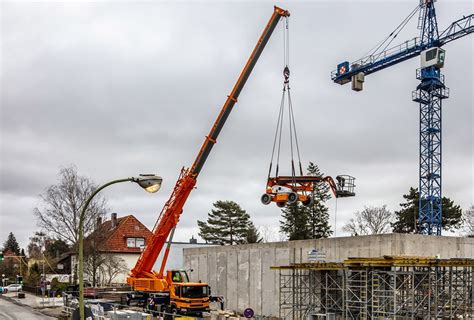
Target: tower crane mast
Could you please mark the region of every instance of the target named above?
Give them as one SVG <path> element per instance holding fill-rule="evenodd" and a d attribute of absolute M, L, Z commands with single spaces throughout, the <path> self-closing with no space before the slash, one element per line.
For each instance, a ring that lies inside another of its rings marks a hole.
<path fill-rule="evenodd" d="M 443 31 L 439 33 L 434 4 L 437 0 L 420 0 L 419 9 L 419 21 L 420 37 L 414 38 L 394 47 L 373 53 L 363 58 L 350 63 L 346 61 L 338 64 L 337 69 L 331 73 L 331 79 L 336 83 L 343 85 L 352 81 L 352 89 L 356 91 L 362 91 L 366 75 L 376 72 L 417 56 L 421 56 L 421 66 L 416 72 L 416 78 L 421 81 L 412 95 L 412 101 L 419 103 L 420 111 L 420 120 L 419 133 L 420 137 L 419 160 L 419 188 L 420 196 L 419 203 L 418 234 L 441 235 L 442 227 L 442 159 L 441 155 L 442 139 L 441 131 L 442 127 L 442 100 L 449 97 L 449 89 L 445 86 L 444 75 L 440 72 L 444 64 L 445 52 L 441 47 L 446 44 L 474 32 L 474 13 L 453 22 Z"/>

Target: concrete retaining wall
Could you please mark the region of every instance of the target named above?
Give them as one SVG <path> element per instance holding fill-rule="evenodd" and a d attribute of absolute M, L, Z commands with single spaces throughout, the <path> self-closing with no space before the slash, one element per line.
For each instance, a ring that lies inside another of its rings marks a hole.
<path fill-rule="evenodd" d="M 293 263 L 308 262 L 308 252 L 315 249 L 326 255 L 326 261 L 335 261 L 340 262 L 349 257 L 378 257 L 386 255 L 434 256 L 439 254 L 441 258 L 474 258 L 474 238 L 440 237 L 406 234 L 387 234 L 379 235 L 352 237 L 343 237 L 315 240 L 310 240 L 231 246 L 222 246 L 184 249 L 184 268 L 193 268 L 190 279 L 194 281 L 201 280 L 210 284 L 213 295 L 223 295 L 226 299 L 226 308 L 242 312 L 246 308 L 251 307 L 259 315 L 278 316 L 279 300 L 279 284 L 278 271 L 270 270 L 271 266 L 287 265 Z"/>

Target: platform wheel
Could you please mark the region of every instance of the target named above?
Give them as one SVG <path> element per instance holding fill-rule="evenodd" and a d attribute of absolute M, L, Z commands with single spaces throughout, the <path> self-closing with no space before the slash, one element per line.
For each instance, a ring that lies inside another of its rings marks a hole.
<path fill-rule="evenodd" d="M 265 205 L 267 205 L 271 203 L 272 199 L 271 195 L 270 195 L 266 193 L 261 196 L 261 202 Z"/>
<path fill-rule="evenodd" d="M 308 196 L 306 200 L 302 201 L 302 204 L 305 206 L 309 206 L 313 205 L 314 201 L 314 199 L 312 197 Z"/>
<path fill-rule="evenodd" d="M 293 204 L 297 202 L 298 198 L 298 194 L 294 192 L 292 192 L 288 194 L 288 199 L 287 203 L 289 204 Z"/>

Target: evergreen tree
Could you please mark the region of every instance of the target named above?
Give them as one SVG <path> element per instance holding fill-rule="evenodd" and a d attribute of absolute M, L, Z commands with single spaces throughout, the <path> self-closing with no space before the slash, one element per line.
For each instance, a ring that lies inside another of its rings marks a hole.
<path fill-rule="evenodd" d="M 289 240 L 300 240 L 309 239 L 311 235 L 309 225 L 309 212 L 308 208 L 301 205 L 300 202 L 296 202 L 282 209 L 282 216 L 283 220 L 280 223 L 280 229 L 282 233 L 286 234 Z"/>
<path fill-rule="evenodd" d="M 246 242 L 248 231 L 252 225 L 249 214 L 236 203 L 232 201 L 218 201 L 213 204 L 214 208 L 209 212 L 207 222 L 198 221 L 199 230 L 199 234 L 206 242 L 215 244 L 228 245 L 241 244 Z"/>
<path fill-rule="evenodd" d="M 260 237 L 260 233 L 252 222 L 250 222 L 249 229 L 248 227 L 246 238 L 246 243 L 261 243 L 263 240 L 261 236 Z"/>
<path fill-rule="evenodd" d="M 416 188 L 410 187 L 408 194 L 402 195 L 406 202 L 404 203 L 399 203 L 402 209 L 399 211 L 395 211 L 395 220 L 392 224 L 393 232 L 396 233 L 411 233 L 415 231 L 416 226 L 418 218 L 419 206 L 419 193 Z"/>
<path fill-rule="evenodd" d="M 13 233 L 11 232 L 10 232 L 7 239 L 4 244 L 3 246 L 3 250 L 6 251 L 9 249 L 10 250 L 16 255 L 20 255 L 20 248 L 18 243 Z"/>
<path fill-rule="evenodd" d="M 311 195 L 313 199 L 313 203 L 308 207 L 309 219 L 310 237 L 313 239 L 326 238 L 330 236 L 333 232 L 330 227 L 329 222 L 329 212 L 328 208 L 325 204 L 331 197 L 330 186 L 323 182 L 316 183 L 313 191 Z M 310 162 L 307 170 L 309 175 L 323 177 L 323 173 L 321 173 L 318 166 Z"/>
<path fill-rule="evenodd" d="M 331 197 L 330 188 L 326 183 L 322 182 L 314 184 L 314 189 L 310 196 L 313 200 L 313 203 L 307 207 L 302 205 L 298 202 L 294 204 L 289 205 L 282 209 L 282 221 L 280 221 L 280 229 L 282 233 L 286 234 L 289 240 L 315 239 L 328 237 L 332 234 L 329 223 L 329 213 L 328 208 L 325 204 Z M 318 166 L 310 162 L 307 170 L 309 175 L 318 176 L 322 177 L 324 175 L 320 171 Z"/>
<path fill-rule="evenodd" d="M 6 278 L 14 279 L 17 274 L 18 274 L 18 268 L 14 265 L 18 265 L 16 258 L 14 258 L 6 256 L 3 261 L 0 261 L 0 275 L 4 274 Z"/>
<path fill-rule="evenodd" d="M 392 224 L 393 232 L 398 233 L 410 233 L 415 232 L 418 227 L 419 205 L 419 193 L 417 188 L 410 187 L 409 193 L 403 196 L 406 202 L 400 204 L 402 210 L 398 211 L 395 211 L 395 220 Z M 442 224 L 444 230 L 453 230 L 459 228 L 462 223 L 462 211 L 459 205 L 455 205 L 451 199 L 444 197 L 442 199 Z"/>

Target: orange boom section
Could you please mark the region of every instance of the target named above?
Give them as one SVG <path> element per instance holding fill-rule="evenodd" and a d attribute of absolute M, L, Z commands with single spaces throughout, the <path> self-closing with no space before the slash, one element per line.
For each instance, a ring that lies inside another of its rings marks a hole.
<path fill-rule="evenodd" d="M 191 169 L 182 169 L 180 176 L 169 199 L 163 208 L 153 230 L 153 235 L 138 260 L 135 266 L 131 271 L 127 280 L 127 283 L 133 286 L 135 290 L 152 292 L 169 290 L 169 285 L 163 273 L 169 250 L 169 246 L 165 252 L 159 273 L 152 271 L 154 265 L 168 238 L 172 233 L 178 222 L 187 199 L 196 184 L 196 180 L 222 129 L 245 84 L 281 17 L 289 17 L 289 12 L 278 7 L 274 7 L 274 11 L 231 92 L 227 98 L 214 124 L 209 133 L 206 137 L 194 162 Z"/>

